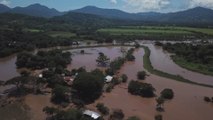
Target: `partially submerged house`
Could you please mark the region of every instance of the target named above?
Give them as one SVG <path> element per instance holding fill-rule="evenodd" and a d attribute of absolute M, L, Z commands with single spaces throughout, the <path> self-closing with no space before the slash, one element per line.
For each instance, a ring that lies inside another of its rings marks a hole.
<path fill-rule="evenodd" d="M 113 79 L 113 78 L 114 77 L 109 75 L 105 77 L 105 81 L 106 83 L 110 83 Z"/>
<path fill-rule="evenodd" d="M 83 113 L 83 114 L 92 118 L 96 120 L 102 116 L 96 112 L 89 110 L 85 110 Z"/>
<path fill-rule="evenodd" d="M 67 77 L 64 77 L 64 81 L 69 85 L 73 85 L 72 84 L 74 80 L 74 78 L 69 76 L 65 76 Z"/>

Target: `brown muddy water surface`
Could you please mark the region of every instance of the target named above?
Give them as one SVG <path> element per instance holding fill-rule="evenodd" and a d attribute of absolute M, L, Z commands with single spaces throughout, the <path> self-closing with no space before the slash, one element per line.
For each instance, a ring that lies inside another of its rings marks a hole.
<path fill-rule="evenodd" d="M 156 89 L 156 94 L 159 95 L 160 91 L 166 88 L 172 88 L 175 94 L 174 100 L 168 101 L 164 104 L 165 112 L 161 113 L 163 116 L 163 120 L 213 120 L 213 104 L 207 103 L 203 101 L 203 97 L 206 96 L 213 97 L 213 89 L 189 84 L 175 81 L 170 79 L 164 78 L 152 74 L 148 76 L 144 82 L 151 83 Z M 117 86 L 113 89 L 111 93 L 104 93 L 102 97 L 98 99 L 95 103 L 88 105 L 87 107 L 93 110 L 96 110 L 95 106 L 97 102 L 102 102 L 111 109 L 122 109 L 125 114 L 126 118 L 134 115 L 138 116 L 143 120 L 154 120 L 154 116 L 160 113 L 156 112 L 155 107 L 156 105 L 155 98 L 143 98 L 139 96 L 134 96 L 128 93 L 127 87 L 129 83 L 124 83 Z M 78 54 L 83 49 L 68 50 L 75 54 L 72 57 L 72 64 L 67 66 L 69 69 L 78 68 L 84 66 L 87 70 L 91 70 L 97 68 L 96 60 L 99 52 L 103 52 L 105 54 L 113 60 L 115 57 L 122 56 L 120 52 L 120 47 L 99 47 L 97 48 L 84 48 L 86 54 Z M 120 71 L 121 74 L 124 73 L 128 75 L 129 80 L 137 80 L 136 76 L 138 71 L 144 70 L 143 65 L 143 61 L 144 49 L 137 49 L 134 54 L 136 58 L 135 62 L 128 62 L 124 65 Z M 26 97 L 26 103 L 30 108 L 35 120 L 39 120 L 45 116 L 40 109 L 52 103 L 49 102 L 50 96 L 36 96 L 30 95 Z M 0 62 L 0 65 L 7 64 L 4 66 L 12 72 L 9 76 L 13 76 L 16 71 L 14 71 L 14 62 L 15 56 L 9 60 Z M 0 74 L 0 78 L 4 78 L 2 74 Z M 1 67 L 0 70 L 7 69 Z M 157 61 L 160 65 L 161 60 Z M 168 67 L 171 64 L 167 64 Z M 160 55 L 159 53 L 155 55 Z"/>
<path fill-rule="evenodd" d="M 213 113 L 212 115 L 213 108 L 213 104 L 208 104 L 203 101 L 203 96 L 213 96 L 213 89 L 209 88 L 201 87 L 179 82 L 172 80 L 156 76 L 157 75 L 151 75 L 143 82 L 151 83 L 156 89 L 157 96 L 164 88 L 169 88 L 173 89 L 175 94 L 175 98 L 171 101 L 167 101 L 164 106 L 166 111 L 162 113 L 164 120 L 213 120 Z M 144 120 L 153 120 L 155 115 L 159 113 L 155 109 L 156 103 L 154 98 L 146 99 L 148 98 L 143 98 L 138 96 L 134 96 L 128 93 L 127 86 L 128 88 L 128 83 L 117 86 L 111 93 L 106 93 L 98 100 L 93 104 L 89 105 L 88 108 L 95 110 L 96 103 L 103 103 L 111 109 L 118 109 L 116 108 L 122 109 L 126 116 L 127 117 L 136 115 L 137 116 Z M 142 56 L 144 55 L 144 50 L 139 48 L 134 54 L 136 58 L 136 62 L 129 62 L 124 65 L 120 71 L 120 73 L 128 74 L 129 80 L 137 80 L 136 75 L 138 71 L 143 70 L 143 60 Z"/>
<path fill-rule="evenodd" d="M 145 46 L 146 46 L 150 49 L 151 53 L 150 58 L 152 64 L 155 69 L 168 73 L 176 75 L 179 75 L 191 81 L 195 82 L 209 85 L 213 85 L 213 76 L 201 74 L 201 73 L 194 72 L 183 68 L 174 63 L 172 59 L 170 58 L 170 54 L 168 52 L 164 51 L 163 51 L 162 47 L 155 46 L 152 44 L 145 44 Z"/>

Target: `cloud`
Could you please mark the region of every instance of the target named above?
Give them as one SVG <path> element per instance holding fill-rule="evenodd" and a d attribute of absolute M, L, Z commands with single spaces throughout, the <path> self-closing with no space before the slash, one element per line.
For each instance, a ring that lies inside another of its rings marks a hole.
<path fill-rule="evenodd" d="M 0 4 L 5 4 L 3 5 L 9 6 L 10 5 L 10 1 L 8 0 L 0 0 Z"/>
<path fill-rule="evenodd" d="M 117 4 L 117 0 L 110 0 L 111 3 L 116 4 Z"/>
<path fill-rule="evenodd" d="M 171 0 L 124 0 L 126 4 L 125 6 L 129 8 L 133 11 L 140 12 L 147 11 L 160 10 L 167 7 L 171 2 Z"/>
<path fill-rule="evenodd" d="M 194 7 L 201 6 L 202 7 L 213 8 L 213 0 L 189 0 L 189 7 Z"/>

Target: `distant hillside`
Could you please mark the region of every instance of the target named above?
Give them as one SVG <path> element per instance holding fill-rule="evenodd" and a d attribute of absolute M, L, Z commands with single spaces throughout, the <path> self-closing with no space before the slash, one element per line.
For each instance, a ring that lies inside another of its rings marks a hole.
<path fill-rule="evenodd" d="M 100 16 L 88 14 L 80 13 L 72 12 L 68 12 L 67 14 L 60 16 L 55 17 L 50 20 L 55 21 L 63 23 L 69 23 L 75 25 L 79 25 L 84 26 L 89 28 L 90 27 L 101 27 L 108 26 L 112 24 L 110 19 L 107 19 Z"/>
<path fill-rule="evenodd" d="M 45 6 L 38 4 L 34 4 L 26 7 L 22 7 L 10 8 L 4 5 L 0 5 L 0 13 L 5 13 L 5 12 L 22 14 L 32 16 L 49 18 L 56 17 L 58 19 L 63 20 L 63 19 L 68 22 L 67 20 L 70 20 L 78 23 L 79 24 L 90 24 L 94 25 L 97 24 L 101 25 L 103 23 L 109 23 L 113 21 L 113 22 L 118 24 L 122 23 L 123 25 L 128 24 L 134 25 L 153 24 L 153 25 L 158 24 L 167 24 L 197 26 L 213 26 L 213 10 L 201 7 L 198 7 L 190 9 L 183 11 L 171 13 L 159 13 L 155 12 L 135 13 L 130 13 L 115 9 L 108 9 L 100 8 L 93 6 L 87 6 L 80 9 L 73 10 L 69 12 L 60 12 L 53 8 L 51 9 Z M 102 23 L 97 23 L 97 22 L 101 22 Z M 86 23 L 87 21 L 88 19 L 88 23 Z M 91 21 L 94 20 L 93 22 Z M 82 22 L 84 23 L 79 23 Z"/>
<path fill-rule="evenodd" d="M 0 13 L 2 13 L 10 11 L 10 8 L 2 4 L 0 4 Z"/>
<path fill-rule="evenodd" d="M 74 10 L 72 11 L 74 12 L 83 13 L 87 14 L 91 14 L 100 16 L 109 18 L 118 19 L 129 19 L 136 20 L 140 19 L 140 16 L 139 16 L 135 14 L 125 12 L 120 10 L 114 9 L 106 9 L 100 8 L 93 6 L 87 6 L 80 9 Z"/>
<path fill-rule="evenodd" d="M 196 8 L 191 9 L 179 12 L 173 13 L 164 14 L 157 20 L 161 22 L 176 23 L 194 24 L 198 23 L 201 24 L 212 24 L 213 22 L 213 10 L 205 8 L 200 7 L 196 7 Z"/>
<path fill-rule="evenodd" d="M 192 9 L 190 9 L 183 11 L 171 13 L 160 13 L 154 12 L 136 13 L 130 13 L 124 12 L 120 10 L 112 9 L 104 9 L 92 6 L 88 6 L 83 8 L 75 10 L 73 11 L 80 13 L 84 13 L 102 16 L 102 17 L 118 19 L 131 20 L 139 21 L 154 22 L 161 23 L 180 24 L 213 24 L 213 10 L 201 7 L 197 7 Z"/>
<path fill-rule="evenodd" d="M 0 13 L 10 12 L 11 13 L 15 13 L 27 15 L 39 17 L 43 17 L 48 18 L 56 16 L 62 15 L 65 13 L 61 12 L 60 12 L 53 8 L 51 9 L 45 6 L 39 4 L 35 4 L 25 7 L 18 7 L 12 8 L 12 9 L 6 6 L 1 4 L 0 7 Z"/>

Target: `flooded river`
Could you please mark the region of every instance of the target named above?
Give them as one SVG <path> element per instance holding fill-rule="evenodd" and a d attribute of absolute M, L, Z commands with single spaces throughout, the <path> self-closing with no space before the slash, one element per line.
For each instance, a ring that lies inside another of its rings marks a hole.
<path fill-rule="evenodd" d="M 143 44 L 148 47 L 151 51 L 150 59 L 152 64 L 155 69 L 160 70 L 164 72 L 176 75 L 179 75 L 191 81 L 195 82 L 209 85 L 213 85 L 213 76 L 206 75 L 199 73 L 191 71 L 188 70 L 181 67 L 174 63 L 172 59 L 170 58 L 170 54 L 168 52 L 164 51 L 163 51 L 162 47 L 156 46 L 155 46 L 152 44 Z"/>
<path fill-rule="evenodd" d="M 3 58 L 1 58 L 0 61 L 0 80 L 5 81 L 19 75 L 18 71 L 17 71 L 15 63 L 16 61 L 16 56 L 14 55 L 9 57 Z"/>
<path fill-rule="evenodd" d="M 213 108 L 213 104 L 204 102 L 202 97 L 206 96 L 213 97 L 213 89 L 189 84 L 175 81 L 170 79 L 164 78 L 152 74 L 148 76 L 144 82 L 151 83 L 156 89 L 156 94 L 159 95 L 160 91 L 166 88 L 172 88 L 175 94 L 174 100 L 168 101 L 164 104 L 165 112 L 161 113 L 164 120 L 213 120 L 213 113 L 212 115 Z M 95 110 L 96 103 L 102 102 L 112 110 L 115 109 L 122 109 L 125 114 L 126 118 L 130 116 L 139 116 L 143 120 L 153 120 L 155 115 L 160 113 L 156 112 L 155 108 L 156 106 L 155 98 L 143 98 L 139 96 L 134 96 L 128 93 L 127 86 L 128 88 L 128 83 L 123 83 L 114 88 L 111 93 L 104 93 L 104 95 L 93 104 L 86 106 L 89 108 Z M 68 67 L 69 69 L 78 68 L 84 66 L 88 70 L 92 70 L 97 68 L 96 59 L 98 57 L 98 53 L 102 52 L 106 55 L 112 60 L 117 57 L 122 55 L 120 51 L 122 49 L 119 47 L 100 47 L 96 48 L 90 48 L 70 50 L 73 54 L 72 59 L 72 63 Z M 129 80 L 137 80 L 137 75 L 136 77 L 138 71 L 144 70 L 143 65 L 143 61 L 144 49 L 139 49 L 134 52 L 136 58 L 135 62 L 128 62 L 121 68 L 120 73 L 123 74 L 127 74 Z M 164 60 L 170 58 L 161 49 L 153 46 L 148 45 L 152 51 L 151 60 L 154 67 L 164 68 L 165 71 L 172 72 L 179 74 L 178 71 L 172 71 L 173 65 L 175 63 L 170 63 L 171 61 Z M 16 56 L 11 57 L 7 59 L 0 59 L 0 79 L 5 80 L 13 77 L 18 75 L 15 66 Z M 44 106 L 40 105 L 38 109 L 32 109 L 34 116 L 39 115 L 41 120 L 41 116 L 46 116 L 42 113 L 41 109 L 47 105 L 45 104 L 49 104 L 49 96 L 45 97 L 37 97 L 27 96 L 26 102 L 30 107 L 34 107 L 41 102 L 37 101 L 45 101 Z M 85 50 L 85 54 L 80 54 L 80 50 Z M 190 71 L 185 70 L 184 69 L 185 73 Z M 192 78 L 193 76 L 189 77 Z"/>

